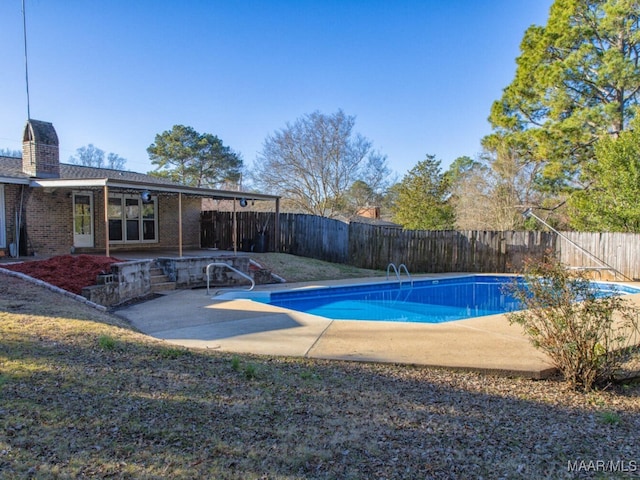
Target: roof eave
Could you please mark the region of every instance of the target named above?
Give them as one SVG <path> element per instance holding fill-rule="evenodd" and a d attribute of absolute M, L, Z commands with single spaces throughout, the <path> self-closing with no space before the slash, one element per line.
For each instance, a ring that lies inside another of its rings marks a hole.
<path fill-rule="evenodd" d="M 13 177 L 4 176 L 0 176 L 0 184 L 10 184 L 29 185 L 31 179 L 27 178 Z"/>
<path fill-rule="evenodd" d="M 104 179 L 31 179 L 29 186 L 36 188 L 74 188 L 101 187 L 107 185 L 108 179 L 102 178 Z"/>
<path fill-rule="evenodd" d="M 175 193 L 179 193 L 210 198 L 227 199 L 235 199 L 244 198 L 248 200 L 265 200 L 274 201 L 280 198 L 279 196 L 249 192 L 218 190 L 206 188 L 169 185 L 151 182 L 130 181 L 123 179 L 114 179 L 103 178 L 99 179 L 32 179 L 29 184 L 33 187 L 48 188 L 89 188 L 102 187 L 147 190 L 156 192 Z"/>

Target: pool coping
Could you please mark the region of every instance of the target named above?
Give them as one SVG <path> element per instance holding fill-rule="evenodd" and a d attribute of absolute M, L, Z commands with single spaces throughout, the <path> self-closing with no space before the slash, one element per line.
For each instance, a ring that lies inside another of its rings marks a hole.
<path fill-rule="evenodd" d="M 171 344 L 187 347 L 237 353 L 322 359 L 403 364 L 480 371 L 497 374 L 535 378 L 544 378 L 556 373 L 548 357 L 534 348 L 517 325 L 510 325 L 505 314 L 495 315 L 435 324 L 365 321 L 334 320 L 243 299 L 220 299 L 202 289 L 174 291 L 152 300 L 115 311 L 143 333 Z M 385 276 L 332 281 L 275 284 L 256 287 L 256 290 L 270 291 L 351 284 L 388 282 Z M 429 279 L 459 277 L 478 274 L 472 273 L 418 275 L 415 279 Z M 640 304 L 640 294 L 628 295 L 635 298 L 635 303 Z"/>

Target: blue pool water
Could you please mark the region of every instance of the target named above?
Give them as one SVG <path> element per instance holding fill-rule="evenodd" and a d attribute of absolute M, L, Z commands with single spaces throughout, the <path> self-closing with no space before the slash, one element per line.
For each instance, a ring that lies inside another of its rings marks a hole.
<path fill-rule="evenodd" d="M 462 277 L 414 281 L 413 287 L 406 281 L 400 286 L 396 281 L 379 284 L 358 285 L 277 292 L 273 292 L 266 296 L 257 296 L 252 299 L 273 305 L 338 320 L 358 320 L 404 322 L 437 323 L 502 313 L 518 310 L 521 305 L 508 293 L 504 285 L 512 283 L 515 277 L 476 275 Z M 640 293 L 640 289 L 615 284 L 597 283 L 604 293 Z"/>

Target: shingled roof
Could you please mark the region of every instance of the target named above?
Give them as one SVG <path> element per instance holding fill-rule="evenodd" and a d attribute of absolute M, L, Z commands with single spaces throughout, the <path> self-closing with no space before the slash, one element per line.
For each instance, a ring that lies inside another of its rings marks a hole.
<path fill-rule="evenodd" d="M 182 186 L 179 184 L 163 178 L 141 173 L 103 168 L 90 167 L 72 164 L 66 164 L 60 163 L 60 180 L 67 180 L 92 179 L 111 179 L 126 180 L 135 182 L 154 183 L 164 185 Z M 30 177 L 22 171 L 22 159 L 13 157 L 4 157 L 0 156 L 0 177 L 14 177 L 17 179 L 29 179 Z"/>
<path fill-rule="evenodd" d="M 125 180 L 137 182 L 154 183 L 165 185 L 181 186 L 182 185 L 160 177 L 156 177 L 151 175 L 128 171 L 103 168 L 89 167 L 72 164 L 62 164 L 61 162 L 60 167 L 61 179 L 88 179 L 103 178 Z"/>
<path fill-rule="evenodd" d="M 83 186 L 92 187 L 100 186 L 95 182 L 100 180 L 100 184 L 121 188 L 142 188 L 167 192 L 172 192 L 214 198 L 234 198 L 243 197 L 248 199 L 265 200 L 277 200 L 279 196 L 250 192 L 228 191 L 186 186 L 163 178 L 141 173 L 103 168 L 90 167 L 72 164 L 60 164 L 60 177 L 55 179 L 34 179 L 22 171 L 22 161 L 19 157 L 0 157 L 0 183 L 10 183 L 25 184 L 37 187 L 65 187 L 79 188 Z"/>
<path fill-rule="evenodd" d="M 23 180 L 18 183 L 27 183 L 26 181 L 30 177 L 22 172 L 22 161 L 20 158 L 0 156 L 0 178 L 4 178 L 6 182 L 10 179 Z"/>

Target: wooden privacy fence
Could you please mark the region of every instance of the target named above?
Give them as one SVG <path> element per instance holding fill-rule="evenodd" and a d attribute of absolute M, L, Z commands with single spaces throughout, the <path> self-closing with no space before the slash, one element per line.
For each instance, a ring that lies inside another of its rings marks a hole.
<path fill-rule="evenodd" d="M 337 263 L 351 263 L 349 259 L 349 224 L 341 221 L 312 215 L 296 214 L 282 214 L 280 221 L 280 251 L 296 255 L 319 259 Z"/>
<path fill-rule="evenodd" d="M 350 256 L 353 264 L 364 268 L 385 269 L 390 262 L 397 264 L 404 263 L 411 272 L 437 273 L 448 272 L 514 272 L 521 268 L 526 257 L 532 255 L 539 255 L 554 248 L 555 236 L 545 232 L 537 232 L 453 231 L 426 231 L 408 230 L 353 223 L 350 227 Z"/>
<path fill-rule="evenodd" d="M 578 268 L 592 268 L 593 276 L 605 279 L 616 278 L 622 280 L 621 274 L 630 279 L 640 279 L 640 234 L 568 232 L 557 233 L 536 231 L 424 231 L 404 230 L 400 228 L 357 223 L 348 224 L 337 220 L 305 214 L 280 214 L 279 251 L 332 262 L 349 264 L 357 267 L 384 270 L 391 261 L 397 265 L 404 263 L 411 273 L 470 272 L 507 273 L 520 271 L 526 258 L 539 256 L 551 251 L 566 265 Z M 238 211 L 236 215 L 236 224 L 238 248 L 247 251 L 274 251 L 275 239 L 274 225 L 275 213 Z M 233 212 L 202 212 L 202 247 L 233 249 Z M 614 278 L 614 270 L 620 274 Z"/>
<path fill-rule="evenodd" d="M 272 250 L 274 243 L 273 229 L 275 213 L 261 212 L 238 211 L 235 215 L 236 222 L 236 247 L 240 250 L 250 251 L 254 248 L 259 232 L 266 231 L 265 250 Z M 234 212 L 206 211 L 201 213 L 201 247 L 206 248 L 218 248 L 226 250 L 234 250 Z"/>
<path fill-rule="evenodd" d="M 627 233 L 591 232 L 562 232 L 562 236 L 558 238 L 557 243 L 556 254 L 560 261 L 568 266 L 603 268 L 602 270 L 595 270 L 599 274 L 593 274 L 596 278 L 600 277 L 604 279 L 615 278 L 610 267 L 624 276 L 628 280 L 640 280 L 640 234 Z M 578 244 L 583 250 L 573 245 Z M 617 280 L 622 280 L 619 274 Z M 604 267 L 602 262 L 607 263 Z"/>
<path fill-rule="evenodd" d="M 338 263 L 348 263 L 349 225 L 337 220 L 317 216 L 301 214 L 280 214 L 279 251 Z M 274 251 L 276 241 L 274 228 L 275 222 L 275 212 L 265 212 L 239 211 L 235 213 L 236 245 L 239 250 L 248 251 L 263 251 L 262 245 L 266 251 Z M 201 216 L 201 247 L 206 248 L 219 248 L 229 250 L 234 249 L 234 212 L 205 211 Z"/>

